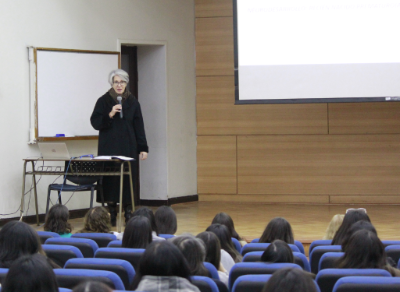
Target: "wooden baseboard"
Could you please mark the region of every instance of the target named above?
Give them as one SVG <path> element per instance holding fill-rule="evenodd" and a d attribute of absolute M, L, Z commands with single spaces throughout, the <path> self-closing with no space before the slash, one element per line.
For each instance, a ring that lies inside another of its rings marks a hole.
<path fill-rule="evenodd" d="M 143 206 L 157 206 L 168 205 L 168 206 L 181 203 L 185 203 L 190 202 L 199 201 L 199 197 L 196 193 L 195 195 L 184 196 L 180 197 L 170 198 L 166 200 L 147 200 L 141 199 L 140 201 L 140 205 Z"/>
<path fill-rule="evenodd" d="M 87 212 L 90 208 L 87 208 L 83 209 L 69 210 L 69 215 L 70 219 L 80 218 L 84 217 Z M 27 216 L 23 216 L 23 222 L 30 224 L 32 224 L 36 223 L 36 215 L 31 215 Z M 6 218 L 0 219 L 0 226 L 2 226 L 8 222 L 12 221 L 19 220 L 20 217 L 13 217 L 11 218 Z M 39 221 L 44 223 L 45 219 L 45 214 L 39 214 Z"/>

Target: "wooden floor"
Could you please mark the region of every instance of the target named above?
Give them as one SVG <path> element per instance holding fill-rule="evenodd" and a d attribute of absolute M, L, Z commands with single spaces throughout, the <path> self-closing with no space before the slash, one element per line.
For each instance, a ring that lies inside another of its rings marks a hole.
<path fill-rule="evenodd" d="M 308 243 L 317 239 L 322 239 L 328 224 L 334 214 L 345 214 L 346 208 L 352 208 L 365 207 L 371 220 L 378 232 L 378 236 L 382 239 L 395 239 L 400 240 L 399 215 L 400 205 L 371 205 L 357 206 L 353 205 L 349 206 L 343 205 L 308 205 L 286 204 L 278 204 L 223 202 L 192 202 L 173 205 L 172 207 L 176 212 L 178 220 L 178 229 L 177 234 L 187 233 L 191 233 L 195 235 L 203 231 L 210 225 L 213 218 L 218 212 L 225 212 L 230 214 L 234 221 L 237 232 L 248 241 L 260 237 L 265 227 L 270 220 L 275 217 L 284 217 L 290 222 L 294 233 L 295 239 L 304 243 Z M 71 220 L 75 232 L 83 227 L 83 219 L 75 219 Z M 35 229 L 42 230 L 35 225 L 32 225 Z M 155 211 L 158 208 L 151 208 Z"/>

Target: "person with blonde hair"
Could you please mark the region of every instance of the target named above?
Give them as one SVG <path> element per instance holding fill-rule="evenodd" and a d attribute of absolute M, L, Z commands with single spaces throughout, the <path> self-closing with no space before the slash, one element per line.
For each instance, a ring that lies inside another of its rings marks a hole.
<path fill-rule="evenodd" d="M 337 214 L 333 216 L 328 226 L 325 234 L 323 238 L 325 240 L 332 240 L 335 234 L 341 225 L 343 221 L 344 217 L 344 214 Z"/>
<path fill-rule="evenodd" d="M 111 223 L 110 213 L 103 207 L 98 206 L 100 207 L 95 207 L 89 210 L 86 214 L 84 218 L 84 228 L 76 233 L 110 233 L 110 227 Z"/>

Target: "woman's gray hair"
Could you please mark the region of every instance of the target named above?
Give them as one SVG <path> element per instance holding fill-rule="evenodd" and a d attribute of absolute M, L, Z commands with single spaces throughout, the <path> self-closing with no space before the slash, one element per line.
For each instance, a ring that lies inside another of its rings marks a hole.
<path fill-rule="evenodd" d="M 127 83 L 129 83 L 129 76 L 127 72 L 121 69 L 117 69 L 112 71 L 111 71 L 109 75 L 109 82 L 112 87 L 113 85 L 113 80 L 116 75 L 120 77 L 121 79 Z"/>

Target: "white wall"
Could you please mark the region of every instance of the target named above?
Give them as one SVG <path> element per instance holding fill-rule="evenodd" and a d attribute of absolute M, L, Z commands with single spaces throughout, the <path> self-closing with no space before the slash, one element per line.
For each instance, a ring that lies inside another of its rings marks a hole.
<path fill-rule="evenodd" d="M 118 51 L 121 38 L 144 43 L 163 42 L 167 44 L 166 59 L 167 140 L 167 159 L 168 176 L 167 180 L 168 197 L 172 197 L 195 194 L 197 190 L 196 177 L 195 80 L 194 27 L 194 0 L 188 0 L 68 0 L 19 0 L 0 5 L 0 25 L 2 29 L 0 41 L 0 100 L 2 104 L 0 112 L 1 133 L 0 158 L 2 165 L 0 169 L 0 214 L 11 213 L 19 208 L 22 182 L 22 158 L 40 155 L 36 145 L 27 145 L 29 125 L 29 70 L 27 46 L 73 49 Z M 97 152 L 97 141 L 71 141 L 67 144 L 72 156 Z M 39 212 L 44 213 L 47 187 L 55 178 L 43 177 L 39 183 Z M 71 209 L 88 208 L 89 196 L 75 195 L 67 206 Z M 152 119 L 153 111 L 143 111 L 146 120 Z M 34 214 L 33 196 L 28 214 Z M 151 182 L 146 173 L 142 178 Z M 14 217 L 19 214 L 15 214 L 1 217 Z M 153 198 L 160 198 L 155 194 L 151 194 Z M 27 180 L 27 190 L 31 181 Z"/>

